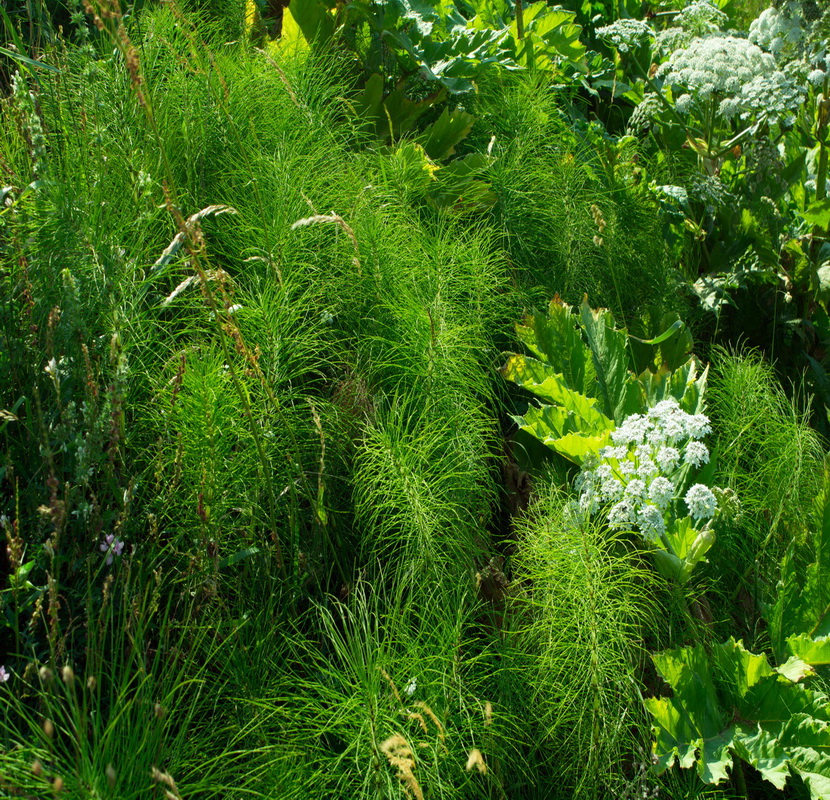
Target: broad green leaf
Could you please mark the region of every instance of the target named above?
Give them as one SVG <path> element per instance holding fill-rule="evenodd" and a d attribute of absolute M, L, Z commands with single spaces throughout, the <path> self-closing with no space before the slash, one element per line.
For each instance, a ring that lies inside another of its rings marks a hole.
<path fill-rule="evenodd" d="M 830 225 L 830 197 L 820 201 L 814 202 L 803 211 L 799 213 L 809 224 L 826 231 Z"/>
<path fill-rule="evenodd" d="M 569 460 L 580 466 L 588 455 L 596 457 L 601 449 L 610 443 L 610 430 L 601 435 L 588 435 L 577 433 L 567 434 L 551 443 L 552 448 Z"/>
<path fill-rule="evenodd" d="M 378 122 L 380 130 L 385 137 L 391 135 L 397 137 L 409 132 L 414 128 L 417 121 L 423 114 L 446 97 L 446 89 L 442 87 L 439 92 L 435 92 L 419 100 L 411 100 L 406 96 L 404 88 L 398 88 L 389 93 L 383 100 L 383 116 Z M 392 127 L 391 133 L 389 129 L 390 123 Z"/>
<path fill-rule="evenodd" d="M 801 680 L 809 669 L 808 665 L 791 663 L 785 671 L 772 670 L 764 656 L 747 651 L 741 642 L 732 639 L 711 648 L 711 658 L 700 645 L 656 654 L 653 658 L 659 673 L 672 687 L 673 697 L 647 699 L 646 704 L 655 721 L 655 754 L 660 772 L 677 761 L 687 768 L 696 762 L 699 775 L 706 782 L 717 783 L 727 778 L 732 762 L 730 750 L 755 768 L 779 789 L 784 787 L 791 769 L 802 774 L 814 799 L 825 797 L 830 781 L 830 732 L 827 697 L 787 678 L 786 671 Z"/>
<path fill-rule="evenodd" d="M 289 12 L 310 45 L 317 47 L 321 46 L 332 38 L 335 28 L 334 20 L 325 5 L 318 0 L 291 0 L 289 7 Z"/>
<path fill-rule="evenodd" d="M 738 756 L 758 769 L 766 780 L 770 781 L 777 789 L 783 790 L 790 773 L 788 763 L 790 754 L 779 745 L 779 740 L 782 724 L 771 723 L 766 726 L 741 724 L 737 726 L 733 736 L 733 749 Z"/>
<path fill-rule="evenodd" d="M 489 169 L 491 161 L 485 154 L 471 153 L 463 158 L 454 160 L 440 169 L 436 176 L 436 181 L 427 194 L 428 202 L 434 207 L 456 214 L 471 213 L 492 208 L 498 201 L 490 183 L 480 179 Z"/>
<path fill-rule="evenodd" d="M 811 665 L 794 654 L 782 665 L 775 668 L 775 671 L 782 675 L 790 681 L 797 683 L 803 679 L 808 677 L 812 677 L 816 675 L 816 671 Z"/>
<path fill-rule="evenodd" d="M 585 420 L 591 427 L 610 431 L 614 426 L 614 422 L 595 408 L 597 401 L 569 388 L 561 374 L 557 374 L 548 366 L 539 360 L 515 354 L 509 358 L 504 370 L 504 376 L 532 392 L 543 400 L 561 407 Z"/>
<path fill-rule="evenodd" d="M 583 341 L 578 323 L 578 319 L 572 312 L 572 307 L 562 302 L 557 295 L 550 303 L 547 315 L 536 313 L 526 319 L 524 325 L 516 325 L 518 337 L 538 358 L 552 365 L 555 371 L 561 373 L 570 387 L 584 394 L 594 396 L 595 375 L 590 351 Z"/>
<path fill-rule="evenodd" d="M 596 455 L 600 449 L 608 444 L 613 424 L 606 428 L 600 419 L 593 418 L 589 421 L 580 415 L 558 406 L 545 405 L 540 408 L 531 407 L 524 416 L 515 418 L 521 428 L 549 447 L 580 465 L 587 454 Z"/>
<path fill-rule="evenodd" d="M 640 373 L 647 369 L 654 371 L 665 367 L 670 371 L 675 370 L 688 361 L 692 353 L 694 342 L 688 329 L 675 312 L 664 312 L 660 308 L 652 307 L 647 309 L 642 318 L 633 322 L 629 331 L 630 345 L 634 359 L 636 371 Z"/>
<path fill-rule="evenodd" d="M 663 367 L 653 373 L 647 370 L 637 377 L 644 389 L 647 407 L 651 407 L 663 400 L 674 397 L 686 413 L 694 414 L 703 412 L 703 398 L 708 377 L 708 365 L 700 376 L 697 375 L 697 361 L 693 356 L 684 364 L 673 371 Z"/>
<path fill-rule="evenodd" d="M 302 30 L 291 12 L 290 7 L 283 12 L 282 28 L 279 38 L 269 46 L 285 54 L 298 54 L 306 52 L 310 49 L 309 43 L 303 34 Z"/>
<path fill-rule="evenodd" d="M 627 332 L 615 329 L 613 315 L 606 309 L 591 310 L 585 297 L 580 307 L 580 320 L 588 342 L 596 375 L 601 408 L 606 415 L 620 423 L 626 416 L 642 410 L 635 392 L 630 391 L 633 379 L 628 370 Z"/>
<path fill-rule="evenodd" d="M 786 641 L 787 652 L 792 653 L 791 657 L 787 663 L 796 658 L 813 666 L 825 666 L 830 665 L 830 636 L 822 636 L 814 639 L 808 634 L 790 635 Z"/>
<path fill-rule="evenodd" d="M 471 132 L 475 117 L 467 112 L 457 110 L 450 112 L 446 107 L 437 120 L 431 124 L 419 139 L 429 157 L 435 160 L 444 160 L 455 153 L 455 147 Z"/>
<path fill-rule="evenodd" d="M 682 648 L 653 655 L 653 660 L 658 672 L 673 689 L 673 698 L 650 698 L 646 700 L 646 707 L 654 718 L 655 743 L 654 748 L 658 772 L 662 772 L 677 760 L 682 768 L 690 768 L 698 760 L 698 772 L 705 781 L 713 784 L 725 779 L 732 760 L 728 750 L 731 740 L 732 729 L 727 726 L 728 718 L 720 706 L 710 672 L 707 656 L 702 646 Z"/>

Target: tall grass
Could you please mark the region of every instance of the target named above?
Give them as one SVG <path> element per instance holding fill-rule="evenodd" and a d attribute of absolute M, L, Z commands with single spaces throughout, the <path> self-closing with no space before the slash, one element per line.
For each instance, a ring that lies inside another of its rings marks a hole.
<path fill-rule="evenodd" d="M 763 634 L 757 627 L 761 606 L 773 596 L 781 555 L 793 539 L 802 540 L 807 536 L 812 520 L 813 503 L 822 485 L 824 447 L 817 433 L 809 426 L 808 415 L 789 399 L 776 379 L 773 368 L 754 352 L 728 352 L 722 349 L 714 351 L 712 379 L 707 398 L 717 434 L 714 450 L 717 460 L 716 481 L 734 489 L 742 505 L 741 519 L 719 533 L 717 558 L 712 560 L 723 593 L 717 604 L 722 611 L 736 610 L 749 638 Z"/>
<path fill-rule="evenodd" d="M 568 495 L 550 484 L 539 487 L 539 498 L 522 525 L 522 542 L 517 552 L 515 571 L 523 589 L 516 599 L 524 621 L 523 642 L 529 698 L 538 726 L 537 757 L 555 779 L 554 797 L 588 798 L 619 795 L 636 779 L 636 757 L 643 759 L 645 743 L 638 738 L 641 728 L 640 678 L 645 657 L 641 637 L 656 623 L 652 599 L 658 587 L 652 573 L 625 541 L 589 524 L 576 526 L 567 519 Z"/>
<path fill-rule="evenodd" d="M 620 150 L 586 123 L 575 135 L 573 121 L 568 119 L 560 98 L 536 76 L 485 83 L 476 107 L 486 121 L 482 128 L 494 134 L 492 180 L 499 199 L 496 211 L 504 231 L 504 245 L 510 259 L 515 283 L 539 305 L 558 292 L 567 302 L 579 302 L 586 291 L 593 305 L 611 307 L 621 320 L 631 318 L 646 304 L 673 306 L 675 280 L 658 221 L 656 208 L 639 182 L 635 150 Z M 599 210 L 604 222 L 600 231 L 595 209 Z"/>

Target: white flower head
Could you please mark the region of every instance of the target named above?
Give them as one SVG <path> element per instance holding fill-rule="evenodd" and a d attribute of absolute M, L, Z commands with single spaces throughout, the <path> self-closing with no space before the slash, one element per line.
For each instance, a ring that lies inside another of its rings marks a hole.
<path fill-rule="evenodd" d="M 655 541 L 659 535 L 665 532 L 665 522 L 661 510 L 657 507 L 653 505 L 647 505 L 638 510 L 637 516 L 637 522 L 643 534 L 651 541 Z"/>
<path fill-rule="evenodd" d="M 688 415 L 686 422 L 687 429 L 691 438 L 698 439 L 713 432 L 712 431 L 709 418 L 704 414 Z"/>
<path fill-rule="evenodd" d="M 802 103 L 805 93 L 804 87 L 780 70 L 773 55 L 745 38 L 717 33 L 712 33 L 692 39 L 686 46 L 674 51 L 655 74 L 667 84 L 683 88 L 699 102 L 706 103 L 715 98 L 722 113 L 733 117 L 739 112 L 743 120 L 759 112 L 780 116 L 791 113 Z"/>
<path fill-rule="evenodd" d="M 605 446 L 600 451 L 600 456 L 605 459 L 612 459 L 621 460 L 626 458 L 629 450 L 624 446 L 617 447 Z M 613 432 L 612 437 L 613 439 Z"/>
<path fill-rule="evenodd" d="M 696 36 L 700 36 L 719 31 L 728 21 L 728 16 L 715 5 L 707 0 L 694 0 L 689 5 L 682 9 L 675 19 L 675 25 L 685 31 Z"/>
<path fill-rule="evenodd" d="M 616 504 L 609 510 L 608 517 L 608 523 L 611 528 L 624 528 L 635 524 L 636 518 L 636 507 L 630 498 L 625 498 Z"/>
<path fill-rule="evenodd" d="M 598 37 L 607 40 L 622 53 L 626 53 L 646 43 L 655 36 L 654 30 L 644 21 L 632 19 L 619 19 L 609 25 L 597 28 L 595 32 Z"/>
<path fill-rule="evenodd" d="M 697 520 L 712 517 L 717 509 L 717 502 L 715 496 L 709 488 L 702 484 L 694 484 L 687 492 L 684 498 L 690 514 L 693 519 Z"/>
<path fill-rule="evenodd" d="M 692 440 L 687 443 L 685 450 L 685 462 L 695 467 L 698 467 L 705 463 L 709 463 L 709 449 L 701 442 Z"/>
<path fill-rule="evenodd" d="M 687 93 L 681 93 L 675 101 L 675 107 L 678 112 L 682 114 L 685 114 L 689 112 L 691 108 L 693 99 L 691 94 Z"/>
<path fill-rule="evenodd" d="M 658 468 L 654 461 L 651 458 L 641 459 L 637 468 L 637 473 L 641 478 L 646 479 L 658 472 Z"/>
<path fill-rule="evenodd" d="M 625 419 L 622 425 L 611 433 L 612 440 L 616 445 L 639 444 L 643 442 L 649 432 L 653 429 L 653 424 L 649 418 L 643 415 L 637 414 L 632 414 Z"/>
<path fill-rule="evenodd" d="M 663 476 L 658 476 L 653 480 L 649 486 L 648 493 L 649 500 L 659 508 L 664 510 L 669 504 L 673 498 L 675 489 L 671 481 Z"/>
<path fill-rule="evenodd" d="M 676 448 L 669 446 L 661 447 L 656 456 L 656 461 L 659 467 L 662 472 L 670 472 L 676 468 L 680 460 L 680 453 Z"/>
<path fill-rule="evenodd" d="M 799 51 L 805 39 L 806 31 L 802 23 L 802 13 L 797 3 L 791 0 L 780 4 L 778 8 L 771 7 L 764 10 L 750 25 L 748 41 L 782 58 L 791 57 Z"/>
<path fill-rule="evenodd" d="M 634 479 L 629 482 L 625 488 L 625 495 L 630 497 L 643 498 L 646 492 L 646 486 L 644 481 L 640 479 Z"/>
<path fill-rule="evenodd" d="M 589 515 L 595 513 L 599 510 L 599 500 L 594 489 L 593 485 L 592 485 L 580 494 L 579 503 L 579 507 L 582 512 Z"/>
<path fill-rule="evenodd" d="M 603 500 L 607 502 L 620 500 L 619 499 L 623 496 L 625 487 L 623 485 L 621 481 L 614 478 L 610 478 L 602 482 L 600 489 L 600 493 Z"/>

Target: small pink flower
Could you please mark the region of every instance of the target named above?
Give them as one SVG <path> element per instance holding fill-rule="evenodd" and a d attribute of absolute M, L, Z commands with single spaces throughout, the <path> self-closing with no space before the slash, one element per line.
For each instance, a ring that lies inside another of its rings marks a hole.
<path fill-rule="evenodd" d="M 10 678 L 10 673 L 6 670 L 5 666 L 0 666 L 0 683 L 6 683 Z"/>
<path fill-rule="evenodd" d="M 100 544 L 99 548 L 102 553 L 107 553 L 106 564 L 111 565 L 114 559 L 114 556 L 120 556 L 123 550 L 124 542 L 118 539 L 112 534 L 108 534 Z"/>

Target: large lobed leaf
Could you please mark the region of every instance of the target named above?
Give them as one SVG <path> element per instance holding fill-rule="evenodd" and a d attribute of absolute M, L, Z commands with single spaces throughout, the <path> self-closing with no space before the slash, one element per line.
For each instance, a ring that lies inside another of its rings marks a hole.
<path fill-rule="evenodd" d="M 664 361 L 655 372 L 647 369 L 637 376 L 631 367 L 633 340 L 624 329 L 617 329 L 611 312 L 606 309 L 592 310 L 584 298 L 577 314 L 557 296 L 550 303 L 547 315 L 535 311 L 516 327 L 518 337 L 534 356 L 511 355 L 503 370 L 505 378 L 522 386 L 548 405 L 531 409 L 522 417 L 516 418 L 521 428 L 578 465 L 589 455 L 596 455 L 609 441 L 610 431 L 628 415 L 643 412 L 668 397 L 675 397 L 688 413 L 701 412 L 708 369 L 698 376 L 697 361 L 692 357 L 672 371 Z M 689 347 L 685 340 L 680 349 L 670 344 L 684 326 L 676 320 L 670 320 L 667 330 L 649 340 L 637 340 L 640 344 L 659 349 L 654 352 L 675 354 Z M 705 537 L 696 543 L 689 541 L 690 560 L 664 565 L 666 571 L 674 576 L 683 573 L 689 564 L 701 558 L 712 542 Z"/>
<path fill-rule="evenodd" d="M 767 615 L 773 652 L 778 660 L 782 661 L 790 655 L 797 655 L 810 664 L 827 664 L 830 660 L 830 570 L 830 476 L 825 475 L 825 489 L 816 500 L 815 515 L 818 524 L 811 538 L 814 562 L 802 569 L 799 565 L 799 555 L 805 546 L 792 542 L 783 560 L 776 601 Z"/>
<path fill-rule="evenodd" d="M 702 645 L 666 651 L 652 657 L 658 671 L 673 690 L 673 697 L 646 699 L 646 705 L 654 720 L 655 741 L 653 748 L 658 771 L 662 771 L 678 761 L 682 767 L 696 766 L 701 779 L 708 783 L 719 783 L 727 779 L 736 755 L 757 769 L 766 779 L 782 790 L 791 771 L 801 774 L 814 800 L 830 797 L 830 710 L 827 697 L 822 693 L 805 688 L 799 681 L 811 672 L 809 666 L 792 658 L 783 668 L 772 669 L 765 656 L 748 652 L 741 642 L 731 639 L 714 647 L 708 655 Z"/>

